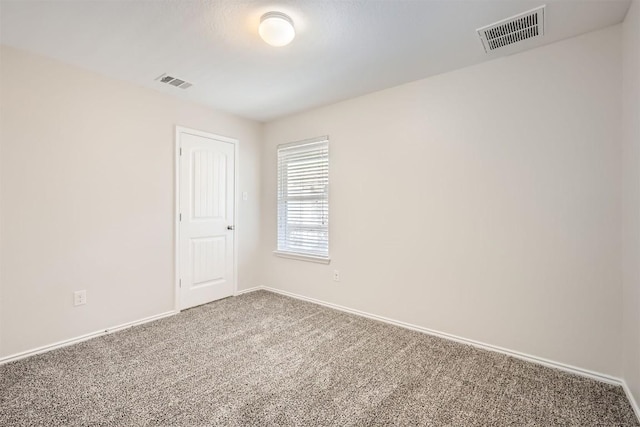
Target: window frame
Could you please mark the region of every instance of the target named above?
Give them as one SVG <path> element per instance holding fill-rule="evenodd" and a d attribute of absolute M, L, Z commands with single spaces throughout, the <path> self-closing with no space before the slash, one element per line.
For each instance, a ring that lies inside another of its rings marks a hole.
<path fill-rule="evenodd" d="M 277 156 L 277 161 L 276 172 L 277 176 L 276 183 L 276 249 L 273 254 L 280 257 L 299 260 L 326 264 L 330 264 L 329 247 L 330 234 L 329 229 L 329 144 L 329 136 L 323 136 L 314 138 L 278 145 L 276 150 Z M 326 143 L 326 170 L 327 182 L 323 197 L 316 198 L 326 203 L 326 210 L 321 210 L 322 216 L 326 216 L 326 245 L 327 249 L 326 254 L 308 253 L 303 251 L 289 250 L 281 246 L 281 242 L 286 241 L 286 235 L 283 239 L 281 235 L 282 230 L 281 223 L 281 204 L 285 202 L 282 197 L 282 187 L 281 154 L 283 150 L 293 149 L 307 145 L 321 144 Z"/>

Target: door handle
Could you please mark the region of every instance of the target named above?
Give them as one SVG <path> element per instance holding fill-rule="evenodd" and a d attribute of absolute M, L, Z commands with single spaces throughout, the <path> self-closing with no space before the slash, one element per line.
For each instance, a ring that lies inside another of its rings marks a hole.
<path fill-rule="evenodd" d="M 227 230 L 233 230 L 235 229 L 234 225 L 228 225 L 227 228 Z"/>

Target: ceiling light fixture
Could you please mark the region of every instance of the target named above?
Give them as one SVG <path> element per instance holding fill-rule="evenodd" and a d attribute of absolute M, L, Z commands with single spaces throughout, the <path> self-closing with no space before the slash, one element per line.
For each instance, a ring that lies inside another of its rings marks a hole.
<path fill-rule="evenodd" d="M 284 13 L 272 11 L 274 12 L 268 12 L 262 15 L 258 31 L 262 39 L 269 45 L 279 47 L 289 44 L 295 38 L 295 31 L 292 19 Z"/>

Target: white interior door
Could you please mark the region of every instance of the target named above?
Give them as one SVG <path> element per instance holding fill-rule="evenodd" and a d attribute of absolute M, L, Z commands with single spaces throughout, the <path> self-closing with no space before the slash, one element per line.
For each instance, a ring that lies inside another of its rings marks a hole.
<path fill-rule="evenodd" d="M 179 146 L 179 221 L 178 264 L 180 310 L 209 302 L 233 295 L 235 287 L 234 266 L 235 145 L 232 140 L 186 129 L 179 129 L 177 134 Z"/>

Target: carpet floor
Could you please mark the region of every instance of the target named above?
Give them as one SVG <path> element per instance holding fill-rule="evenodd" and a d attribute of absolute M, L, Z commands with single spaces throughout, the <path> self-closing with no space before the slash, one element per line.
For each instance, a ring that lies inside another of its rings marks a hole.
<path fill-rule="evenodd" d="M 404 329 L 264 291 L 258 291 L 187 310 L 178 315 L 0 366 L 0 426 L 224 426 L 283 425 L 307 426 L 324 425 L 347 426 L 388 425 L 465 426 L 640 426 L 621 388 L 499 354 Z"/>

